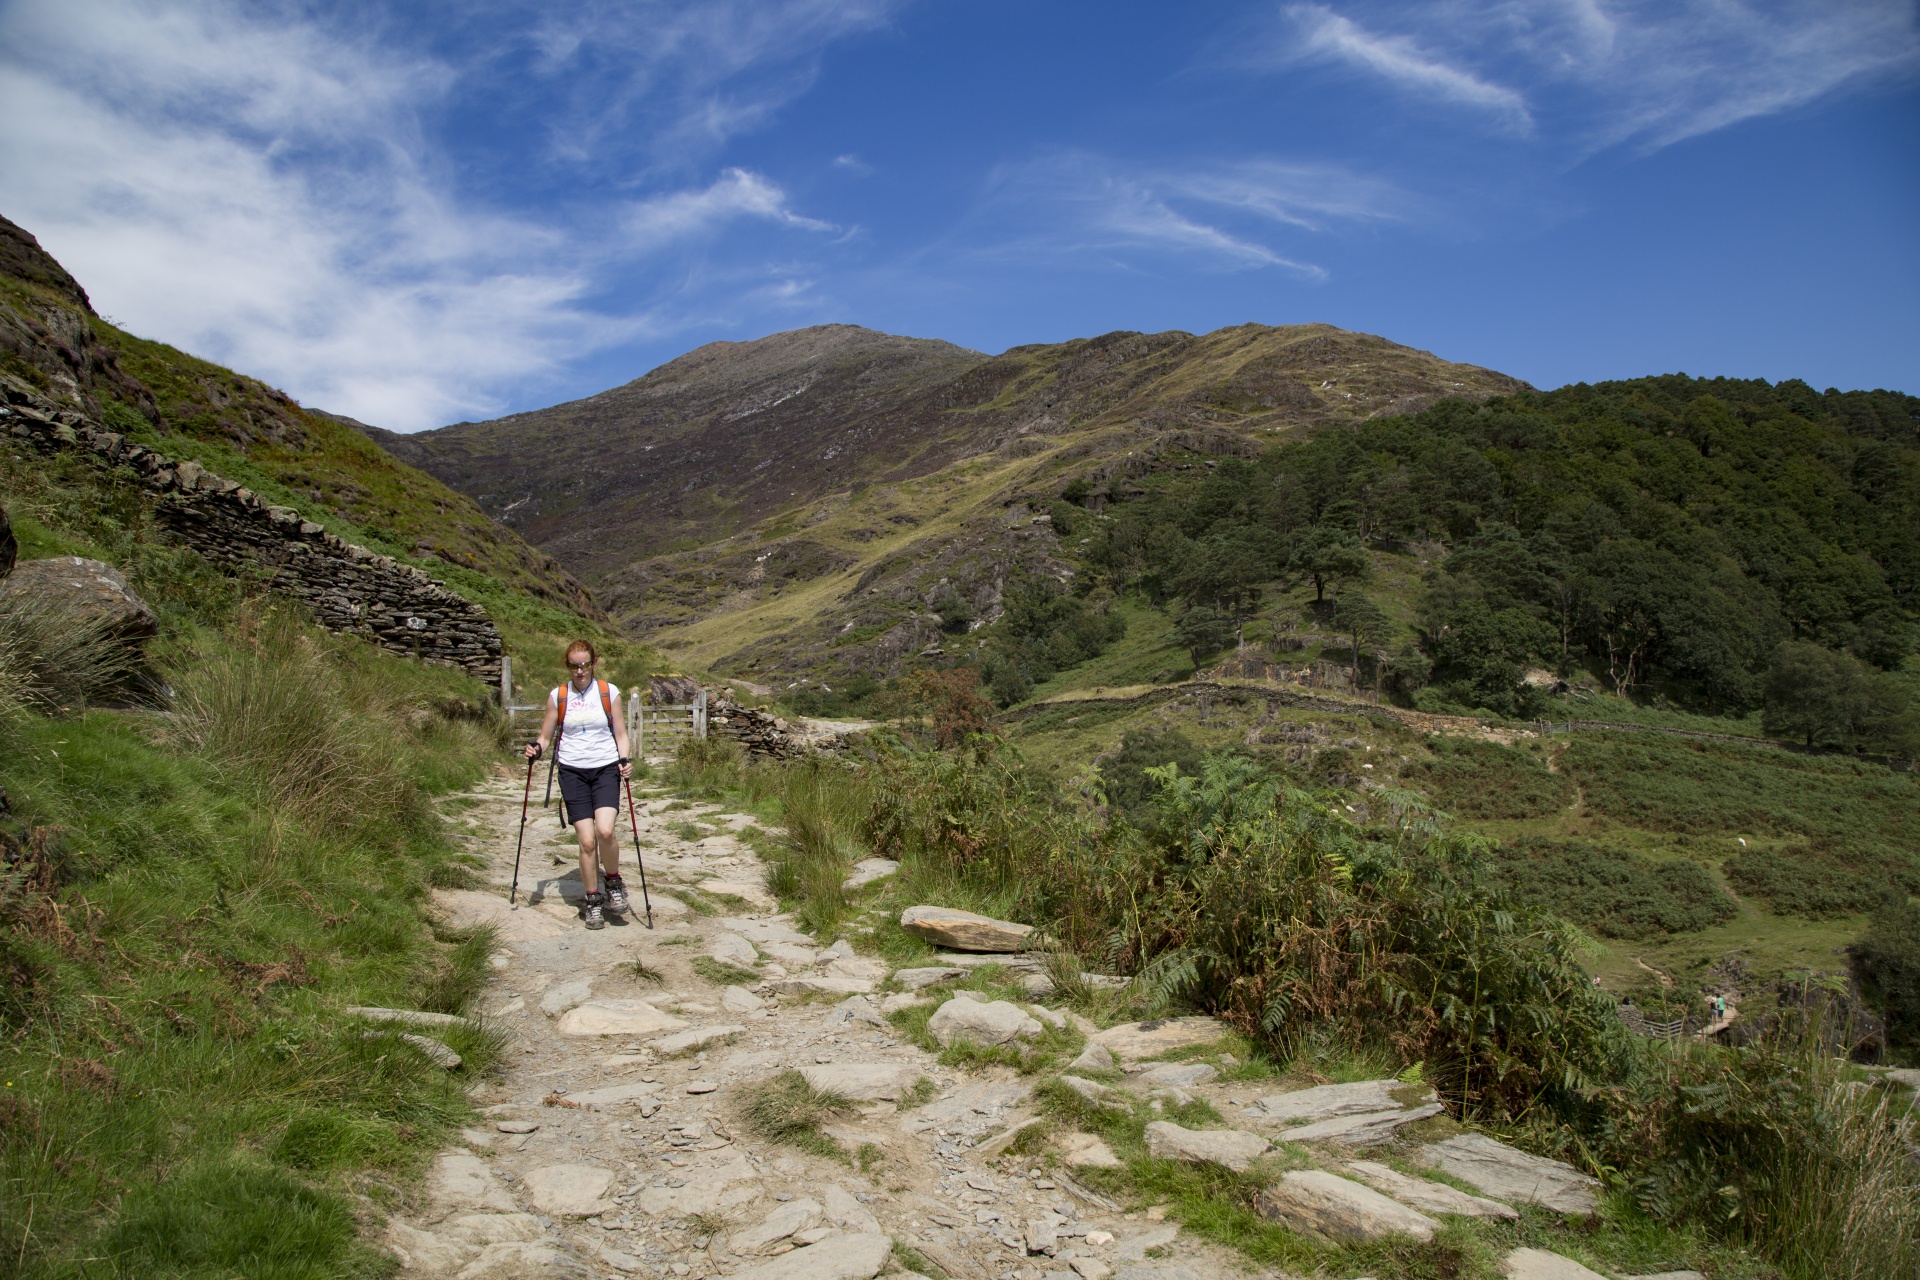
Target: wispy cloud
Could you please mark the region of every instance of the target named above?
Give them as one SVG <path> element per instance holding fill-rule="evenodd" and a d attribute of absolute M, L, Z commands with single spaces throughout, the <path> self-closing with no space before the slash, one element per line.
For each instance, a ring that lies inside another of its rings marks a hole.
<path fill-rule="evenodd" d="M 1378 76 L 1413 96 L 1482 108 L 1509 130 L 1535 134 L 1578 154 L 1623 143 L 1649 150 L 1808 103 L 1851 83 L 1920 67 L 1920 17 L 1912 0 L 1457 0 L 1441 5 L 1411 6 L 1379 0 L 1348 0 L 1337 7 L 1315 3 L 1289 6 L 1263 54 L 1235 56 L 1270 69 L 1316 62 L 1342 64 Z"/>
<path fill-rule="evenodd" d="M 796 211 L 774 180 L 739 167 L 690 184 L 665 171 L 650 191 L 585 209 L 557 204 L 532 215 L 464 193 L 431 131 L 432 118 L 486 69 L 234 0 L 18 0 L 0 16 L 0 170 L 9 174 L 2 212 L 29 227 L 85 281 L 101 309 L 132 327 L 283 385 L 303 400 L 404 431 L 501 411 L 506 398 L 605 346 L 673 329 L 676 280 L 662 279 L 611 314 L 590 304 L 608 269 L 672 243 L 748 221 L 791 233 L 835 230 Z M 683 117 L 723 93 L 725 72 L 771 46 L 779 13 L 716 7 L 751 29 L 747 49 L 701 50 L 661 115 Z M 799 24 L 796 48 L 837 29 L 820 4 L 784 6 Z M 577 25 L 541 56 L 578 59 L 594 31 Z M 690 151 L 676 168 L 698 166 Z"/>
<path fill-rule="evenodd" d="M 1378 35 L 1322 5 L 1297 5 L 1285 11 L 1299 31 L 1296 57 L 1344 62 L 1377 75 L 1405 89 L 1421 95 L 1492 111 L 1510 124 L 1525 131 L 1533 122 L 1524 97 L 1514 90 L 1493 83 L 1423 50 L 1413 38 L 1403 35 Z"/>
<path fill-rule="evenodd" d="M 1297 238 L 1339 223 L 1393 218 L 1404 201 L 1391 186 L 1329 166 L 1287 165 L 1265 162 L 1157 166 L 1133 164 L 1084 152 L 1056 152 L 1022 164 L 1002 166 L 990 179 L 988 201 L 968 231 L 990 256 L 1081 256 L 1110 265 L 1130 266 L 1157 258 L 1176 258 L 1209 270 L 1281 269 L 1312 281 L 1326 277 L 1324 268 L 1273 242 L 1277 234 Z"/>

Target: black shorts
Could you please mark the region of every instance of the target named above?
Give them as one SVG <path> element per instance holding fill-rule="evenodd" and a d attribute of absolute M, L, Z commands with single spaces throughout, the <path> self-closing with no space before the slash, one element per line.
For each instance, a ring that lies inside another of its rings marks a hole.
<path fill-rule="evenodd" d="M 562 818 L 569 823 L 591 819 L 597 809 L 612 808 L 618 811 L 621 780 L 617 763 L 610 763 L 596 768 L 584 769 L 563 765 L 557 767 L 563 804 Z"/>

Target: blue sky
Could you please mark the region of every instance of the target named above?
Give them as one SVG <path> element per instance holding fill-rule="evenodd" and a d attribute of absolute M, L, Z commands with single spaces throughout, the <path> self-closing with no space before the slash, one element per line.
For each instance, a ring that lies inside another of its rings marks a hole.
<path fill-rule="evenodd" d="M 278 4 L 261 0 L 0 0 L 0 211 L 37 233 L 116 321 L 283 386 L 302 401 L 406 431 L 544 405 L 619 384 L 698 344 L 838 320 L 990 350 L 1105 332 L 1327 320 L 1514 374 L 1541 386 L 1673 370 L 1920 390 L 1920 0 L 1471 0 L 1157 4 L 971 0 L 776 0 Z"/>

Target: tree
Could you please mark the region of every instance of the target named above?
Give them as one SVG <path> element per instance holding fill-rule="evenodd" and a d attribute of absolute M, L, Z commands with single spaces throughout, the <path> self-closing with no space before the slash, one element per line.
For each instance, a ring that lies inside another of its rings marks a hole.
<path fill-rule="evenodd" d="M 1321 603 L 1329 586 L 1337 587 L 1341 584 L 1365 582 L 1371 575 L 1371 562 L 1353 534 L 1344 530 L 1323 526 L 1314 526 L 1306 531 L 1293 545 L 1287 561 L 1287 571 L 1304 577 L 1313 583 L 1316 592 L 1315 603 Z"/>
<path fill-rule="evenodd" d="M 1376 647 L 1385 643 L 1391 636 L 1392 628 L 1391 621 L 1385 612 L 1365 594 L 1357 591 L 1345 591 L 1335 600 L 1332 620 L 1341 633 L 1349 638 L 1352 651 L 1352 678 L 1355 688 L 1360 687 L 1359 664 L 1362 646 Z"/>
<path fill-rule="evenodd" d="M 1763 725 L 1768 733 L 1802 739 L 1808 748 L 1820 743 L 1846 744 L 1853 741 L 1859 728 L 1873 710 L 1873 690 L 1868 677 L 1868 669 L 1859 659 L 1805 641 L 1792 641 L 1779 646 L 1766 677 Z"/>
<path fill-rule="evenodd" d="M 1176 641 L 1189 650 L 1197 669 L 1205 657 L 1223 648 L 1232 634 L 1232 621 L 1210 606 L 1201 605 L 1188 609 L 1176 623 L 1175 631 Z"/>
<path fill-rule="evenodd" d="M 1887 1043 L 1894 1047 L 1920 1046 L 1920 907 L 1892 895 L 1872 917 L 1867 934 L 1850 949 L 1854 975 L 1867 999 L 1878 1005 L 1883 1016 Z"/>

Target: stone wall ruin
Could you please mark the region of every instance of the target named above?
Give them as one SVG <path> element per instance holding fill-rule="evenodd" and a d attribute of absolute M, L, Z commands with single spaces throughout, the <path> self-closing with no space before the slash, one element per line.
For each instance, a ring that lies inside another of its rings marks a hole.
<path fill-rule="evenodd" d="M 267 587 L 301 600 L 318 624 L 337 633 L 358 635 L 386 649 L 432 664 L 457 668 L 494 685 L 500 680 L 502 639 L 487 613 L 420 569 L 338 538 L 290 508 L 269 505 L 255 493 L 190 461 L 178 461 L 129 440 L 72 410 L 57 407 L 22 381 L 0 373 L 0 436 L 43 453 L 66 452 L 85 455 L 104 466 L 125 466 L 135 474 L 153 504 L 156 520 L 209 562 L 237 571 L 265 573 Z"/>

